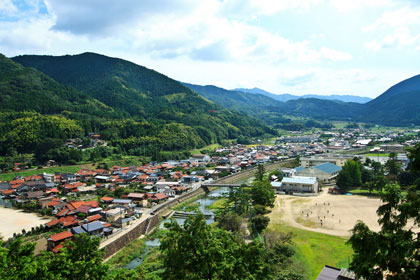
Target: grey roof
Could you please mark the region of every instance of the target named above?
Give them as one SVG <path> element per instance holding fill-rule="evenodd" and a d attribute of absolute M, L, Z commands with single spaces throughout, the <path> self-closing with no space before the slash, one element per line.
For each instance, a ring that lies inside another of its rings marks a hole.
<path fill-rule="evenodd" d="M 318 165 L 313 168 L 315 168 L 326 173 L 330 174 L 332 173 L 341 171 L 342 168 L 332 163 L 328 162 L 326 163 L 325 163 Z"/>
<path fill-rule="evenodd" d="M 77 226 L 77 227 L 72 228 L 72 232 L 75 234 L 77 234 L 86 233 L 86 232 L 81 226 Z"/>
<path fill-rule="evenodd" d="M 133 201 L 130 199 L 115 199 L 114 198 L 113 203 L 120 204 L 129 204 Z"/>
<path fill-rule="evenodd" d="M 328 266 L 324 266 L 324 267 L 316 279 L 317 280 L 335 280 L 338 278 L 340 271 L 340 269 L 333 267 Z"/>
<path fill-rule="evenodd" d="M 94 221 L 96 222 L 92 222 L 87 224 L 83 224 L 82 227 L 85 231 L 90 232 L 95 231 L 99 229 L 103 229 L 104 227 L 104 225 L 99 221 Z"/>
<path fill-rule="evenodd" d="M 316 279 L 317 280 L 353 280 L 357 279 L 355 273 L 346 269 L 341 269 L 325 265 L 324 267 Z M 364 278 L 359 278 L 362 279 Z"/>
<path fill-rule="evenodd" d="M 3 182 L 5 183 L 0 183 L 0 190 L 4 190 L 11 189 L 11 186 L 9 182 Z"/>

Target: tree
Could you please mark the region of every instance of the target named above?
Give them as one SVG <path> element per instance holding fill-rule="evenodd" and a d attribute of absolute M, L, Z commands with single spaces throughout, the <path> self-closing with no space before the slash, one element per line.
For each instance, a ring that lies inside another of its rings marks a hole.
<path fill-rule="evenodd" d="M 350 267 L 359 277 L 363 277 L 368 280 L 397 279 L 420 279 L 420 242 L 418 233 L 414 232 L 412 228 L 420 226 L 420 195 L 418 191 L 411 191 L 406 195 L 402 195 L 399 185 L 387 185 L 381 197 L 383 204 L 378 208 L 377 212 L 380 217 L 378 221 L 381 227 L 379 232 L 371 231 L 367 225 L 360 221 L 355 226 L 352 231 L 352 235 L 348 242 L 350 243 L 354 251 L 353 257 Z"/>
<path fill-rule="evenodd" d="M 267 228 L 268 225 L 270 220 L 269 217 L 261 215 L 255 215 L 251 220 L 252 224 L 255 226 L 255 230 L 259 233 L 260 233 Z"/>
<path fill-rule="evenodd" d="M 243 222 L 243 218 L 237 214 L 235 213 L 230 213 L 230 212 L 221 216 L 219 220 L 218 221 L 218 227 L 225 230 L 230 231 L 234 233 L 240 233 L 241 231 L 241 227 Z"/>
<path fill-rule="evenodd" d="M 182 227 L 175 222 L 166 225 L 169 231 L 161 240 L 160 249 L 162 253 L 163 261 L 165 268 L 164 279 L 241 279 L 265 279 L 269 278 L 269 268 L 265 262 L 265 251 L 263 245 L 258 242 L 252 242 L 247 244 L 237 239 L 237 237 L 224 230 L 218 228 L 214 228 L 206 224 L 204 217 L 201 214 L 194 217 L 189 217 Z"/>
<path fill-rule="evenodd" d="M 253 202 L 254 205 L 261 205 L 270 207 L 274 207 L 275 195 L 275 193 L 271 186 L 270 182 L 267 180 L 263 181 L 255 181 L 251 189 L 251 195 Z"/>
<path fill-rule="evenodd" d="M 362 182 L 361 177 L 361 173 L 359 163 L 358 161 L 351 160 L 347 160 L 342 169 L 337 177 L 337 185 L 340 189 L 341 192 L 345 192 L 347 191 L 352 187 L 356 187 L 361 186 Z"/>
<path fill-rule="evenodd" d="M 263 164 L 258 164 L 256 173 L 255 174 L 256 180 L 258 181 L 262 181 L 265 173 L 265 168 Z"/>
<path fill-rule="evenodd" d="M 390 177 L 394 180 L 392 181 L 396 181 L 396 177 L 401 171 L 401 165 L 396 159 L 396 152 L 395 154 L 394 152 L 389 154 L 389 158 L 387 162 L 385 164 L 385 170 L 388 172 L 389 176 Z"/>
<path fill-rule="evenodd" d="M 248 212 L 248 208 L 249 210 L 251 196 L 247 186 L 243 185 L 239 188 L 233 188 L 230 190 L 228 198 L 227 203 L 228 206 L 232 204 L 233 202 L 234 207 L 233 209 L 236 214 L 242 215 Z"/>

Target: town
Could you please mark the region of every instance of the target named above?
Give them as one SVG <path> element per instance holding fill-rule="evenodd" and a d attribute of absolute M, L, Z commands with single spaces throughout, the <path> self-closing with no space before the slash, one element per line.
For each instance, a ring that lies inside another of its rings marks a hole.
<path fill-rule="evenodd" d="M 321 131 L 311 134 L 294 133 L 273 140 L 274 145 L 257 144 L 248 146 L 240 144 L 216 148 L 207 154 L 196 154 L 185 160 L 173 160 L 161 163 L 153 162 L 140 166 L 121 167 L 117 166 L 108 167 L 100 163 L 96 169 L 82 169 L 75 173 L 61 173 L 51 174 L 44 172 L 28 176 L 17 176 L 12 180 L 0 183 L 3 204 L 44 216 L 48 221 L 42 224 L 22 228 L 8 235 L 1 234 L 6 238 L 14 238 L 20 236 L 38 236 L 46 240 L 40 240 L 38 250 L 47 249 L 57 253 L 62 246 L 63 241 L 81 233 L 98 236 L 105 240 L 120 234 L 143 217 L 150 216 L 156 206 L 199 188 L 205 182 L 210 182 L 241 171 L 251 169 L 257 165 L 290 160 L 289 166 L 278 169 L 281 176 L 272 175 L 269 179 L 276 194 L 317 195 L 326 186 L 330 192 L 340 192 L 334 181 L 347 160 L 357 157 L 364 163 L 367 159 L 384 163 L 389 158 L 380 154 L 388 155 L 391 151 L 397 153 L 397 159 L 405 168 L 409 162 L 404 150 L 420 141 L 415 137 L 406 137 L 420 131 L 391 131 L 380 133 L 372 133 L 357 128 L 344 131 Z M 101 135 L 94 134 L 95 142 Z M 14 164 L 19 167 L 23 164 Z"/>

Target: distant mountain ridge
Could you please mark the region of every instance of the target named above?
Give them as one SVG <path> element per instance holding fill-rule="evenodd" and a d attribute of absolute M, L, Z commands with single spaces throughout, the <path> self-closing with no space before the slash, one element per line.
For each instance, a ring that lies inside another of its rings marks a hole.
<path fill-rule="evenodd" d="M 315 98 L 325 100 L 333 100 L 345 102 L 352 102 L 364 104 L 372 100 L 372 99 L 368 97 L 364 97 L 353 95 L 321 95 L 309 94 L 301 96 L 294 95 L 288 94 L 274 94 L 264 90 L 257 88 L 248 89 L 246 88 L 237 88 L 233 91 L 238 91 L 256 94 L 261 94 L 267 96 L 271 98 L 279 101 L 286 102 L 290 100 L 294 100 L 302 98 Z"/>
<path fill-rule="evenodd" d="M 320 120 L 338 120 L 366 122 L 392 126 L 403 126 L 420 125 L 420 74 L 401 82 L 393 86 L 376 98 L 366 103 L 348 102 L 315 98 L 308 98 L 288 99 L 293 95 L 276 95 L 257 88 L 248 90 L 248 94 L 263 96 L 267 98 L 264 102 L 273 104 L 267 112 L 272 112 L 276 114 L 274 118 L 264 115 L 263 120 L 272 119 L 273 122 L 281 119 L 285 115 L 314 118 Z M 199 85 L 191 88 L 209 99 L 223 106 L 230 107 L 225 104 L 225 99 L 235 99 L 236 96 L 245 94 L 246 89 L 228 90 L 218 88 L 219 94 L 217 98 L 211 96 L 211 86 L 206 86 L 206 93 Z M 256 101 L 247 105 L 255 108 L 259 108 L 260 104 Z M 241 102 L 236 102 L 230 101 L 235 106 L 241 106 Z M 222 89 L 226 97 L 223 99 L 220 95 Z"/>

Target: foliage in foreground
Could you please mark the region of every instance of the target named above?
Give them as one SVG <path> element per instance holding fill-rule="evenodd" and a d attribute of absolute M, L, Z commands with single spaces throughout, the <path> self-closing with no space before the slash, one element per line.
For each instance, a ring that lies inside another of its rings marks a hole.
<path fill-rule="evenodd" d="M 168 225 L 169 232 L 161 241 L 161 249 L 165 270 L 163 275 L 165 279 L 301 279 L 299 275 L 289 270 L 287 265 L 289 258 L 295 253 L 289 243 L 291 238 L 276 238 L 271 235 L 267 235 L 266 242 L 254 241 L 247 244 L 238 236 L 222 229 L 209 226 L 202 215 L 188 218 L 183 227 L 174 222 Z"/>
<path fill-rule="evenodd" d="M 412 228 L 420 226 L 420 196 L 419 192 L 411 191 L 405 197 L 402 193 L 398 185 L 387 185 L 382 195 L 381 199 L 384 204 L 379 207 L 377 212 L 380 217 L 379 222 L 381 229 L 378 233 L 369 229 L 367 225 L 360 221 L 353 227 L 353 234 L 349 241 L 355 252 L 350 267 L 358 275 L 370 280 L 382 280 L 386 274 L 387 279 L 420 279 L 420 234 L 415 232 Z"/>
<path fill-rule="evenodd" d="M 18 280 L 46 279 L 50 280 L 67 279 L 117 280 L 122 279 L 144 279 L 141 271 L 121 269 L 110 270 L 108 265 L 102 263 L 103 259 L 103 251 L 99 249 L 100 239 L 81 234 L 76 236 L 75 241 L 66 241 L 62 250 L 56 255 L 51 252 L 44 252 L 38 257 L 34 256 L 35 243 L 29 243 L 23 244 L 21 239 L 15 239 L 6 243 L 0 242 L 0 279 L 11 280 Z"/>

